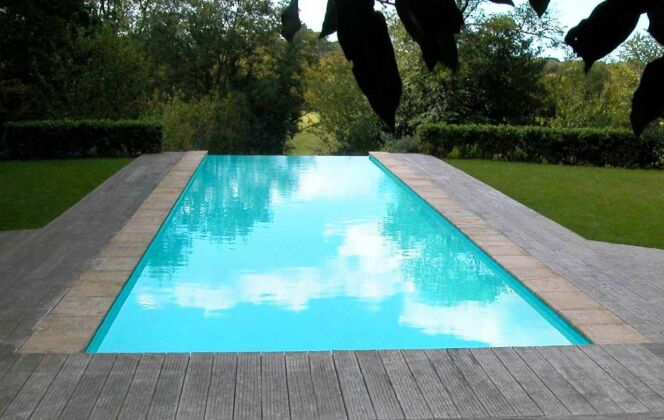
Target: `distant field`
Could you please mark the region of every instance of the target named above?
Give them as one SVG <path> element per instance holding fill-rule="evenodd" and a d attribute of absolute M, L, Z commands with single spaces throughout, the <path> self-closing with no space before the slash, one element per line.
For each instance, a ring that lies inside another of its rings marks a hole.
<path fill-rule="evenodd" d="M 335 150 L 334 146 L 327 143 L 312 130 L 312 127 L 319 121 L 319 115 L 316 113 L 308 113 L 301 118 L 299 124 L 300 130 L 287 144 L 288 154 L 293 155 L 328 155 L 333 154 Z"/>
<path fill-rule="evenodd" d="M 27 161 L 0 161 L 0 230 L 16 230 L 42 227 L 67 209 L 121 168 L 128 164 L 131 160 L 126 158 L 100 158 L 96 159 L 49 160 Z"/>
<path fill-rule="evenodd" d="M 664 170 L 635 170 L 503 162 L 482 160 L 447 160 L 451 164 L 588 239 L 664 249 Z"/>

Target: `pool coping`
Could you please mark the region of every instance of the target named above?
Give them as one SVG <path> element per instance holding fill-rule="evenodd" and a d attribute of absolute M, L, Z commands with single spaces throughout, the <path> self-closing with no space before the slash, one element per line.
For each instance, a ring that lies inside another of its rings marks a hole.
<path fill-rule="evenodd" d="M 90 268 L 84 272 L 55 306 L 38 324 L 32 334 L 18 350 L 19 353 L 75 353 L 84 352 L 118 296 L 202 160 L 207 154 L 206 150 L 185 153 L 110 242 Z M 425 175 L 409 167 L 394 155 L 386 152 L 369 152 L 370 156 L 417 194 L 560 316 L 595 344 L 640 344 L 650 342 L 647 338 L 623 320 L 530 254 L 439 188 Z"/>
<path fill-rule="evenodd" d="M 461 231 L 466 236 L 565 320 L 585 336 L 594 344 L 640 344 L 650 342 L 646 337 L 599 302 L 595 300 L 519 246 L 481 217 L 472 212 L 434 184 L 428 176 L 413 169 L 389 152 L 372 152 L 368 154 Z"/>
<path fill-rule="evenodd" d="M 144 201 L 130 219 L 114 237 L 87 271 L 69 288 L 64 296 L 37 325 L 32 334 L 18 350 L 19 353 L 73 353 L 84 352 L 114 302 L 188 183 L 193 174 L 207 153 L 206 151 L 191 151 L 185 153 Z"/>

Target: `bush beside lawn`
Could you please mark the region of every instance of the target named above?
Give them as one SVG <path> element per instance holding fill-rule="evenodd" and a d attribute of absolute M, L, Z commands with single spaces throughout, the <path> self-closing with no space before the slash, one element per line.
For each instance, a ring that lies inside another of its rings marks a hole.
<path fill-rule="evenodd" d="M 418 127 L 416 135 L 417 146 L 422 152 L 442 158 L 453 157 L 471 159 L 488 159 L 576 165 L 649 168 L 664 165 L 664 135 L 661 129 L 651 129 L 637 139 L 630 130 L 622 129 L 579 128 L 569 129 L 529 126 L 423 124 Z"/>
<path fill-rule="evenodd" d="M 451 164 L 588 239 L 609 242 L 664 249 L 664 170 L 635 170 L 521 163 L 481 160 L 465 160 L 453 159 L 447 161 Z"/>
<path fill-rule="evenodd" d="M 58 160 L 24 161 L 0 161 L 0 230 L 16 230 L 42 227 L 70 207 L 109 177 L 130 162 L 130 158 L 98 158 L 92 159 Z"/>
<path fill-rule="evenodd" d="M 162 127 L 159 123 L 131 120 L 112 121 L 108 120 L 47 120 L 43 121 L 33 121 L 11 122 L 6 124 L 4 136 L 0 149 L 0 153 L 5 157 L 11 159 L 42 159 L 96 157 L 133 157 L 145 153 L 154 153 L 162 151 Z"/>

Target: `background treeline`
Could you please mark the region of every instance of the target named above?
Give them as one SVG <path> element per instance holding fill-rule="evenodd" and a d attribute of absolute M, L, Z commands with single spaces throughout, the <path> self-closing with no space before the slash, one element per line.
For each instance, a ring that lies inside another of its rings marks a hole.
<path fill-rule="evenodd" d="M 39 119 L 153 119 L 162 122 L 166 148 L 208 148 L 221 152 L 282 153 L 286 139 L 296 131 L 304 97 L 302 78 L 304 67 L 313 64 L 325 43 L 317 42 L 312 32 L 303 36 L 291 46 L 278 36 L 278 6 L 269 0 L 4 0 L 0 2 L 0 122 Z"/>
<path fill-rule="evenodd" d="M 597 63 L 587 76 L 583 70 L 583 63 L 570 57 L 563 59 L 547 58 L 554 52 L 564 50 L 562 39 L 565 32 L 551 11 L 541 19 L 523 2 L 506 14 L 484 14 L 477 0 L 471 0 L 466 12 L 466 25 L 459 38 L 460 69 L 456 75 L 439 66 L 433 73 L 426 71 L 419 48 L 407 35 L 397 19 L 392 19 L 390 28 L 404 85 L 404 94 L 398 116 L 396 135 L 388 135 L 354 86 L 350 67 L 339 52 L 328 54 L 305 73 L 307 107 L 320 118 L 318 124 L 307 124 L 310 133 L 328 141 L 333 149 L 360 152 L 381 147 L 398 151 L 417 151 L 422 147 L 416 139 L 417 127 L 426 124 L 480 124 L 559 128 L 624 128 L 624 143 L 636 140 L 629 133 L 629 118 L 632 96 L 647 63 L 660 56 L 664 51 L 645 31 L 627 42 L 620 52 L 605 62 Z M 663 137 L 655 125 L 645 135 Z M 342 104 L 354 104 L 350 110 Z"/>
<path fill-rule="evenodd" d="M 564 31 L 551 13 L 539 20 L 529 8 L 519 6 L 507 14 L 484 15 L 479 0 L 464 1 L 467 24 L 459 39 L 461 66 L 456 75 L 442 68 L 427 73 L 416 44 L 410 41 L 397 19 L 390 19 L 390 28 L 404 85 L 404 95 L 398 117 L 396 133 L 388 133 L 374 115 L 356 85 L 349 66 L 335 41 L 318 40 L 317 34 L 305 28 L 290 45 L 278 36 L 280 4 L 269 0 L 0 0 L 0 125 L 10 121 L 67 119 L 145 120 L 162 128 L 165 149 L 205 149 L 222 153 L 282 153 L 303 143 L 324 145 L 312 150 L 340 153 L 362 153 L 372 149 L 417 150 L 421 146 L 415 139 L 418 126 L 425 124 L 479 124 L 561 128 L 628 128 L 631 97 L 646 63 L 663 52 L 646 34 L 635 37 L 609 62 L 598 63 L 586 77 L 581 62 L 545 58 L 560 45 Z"/>

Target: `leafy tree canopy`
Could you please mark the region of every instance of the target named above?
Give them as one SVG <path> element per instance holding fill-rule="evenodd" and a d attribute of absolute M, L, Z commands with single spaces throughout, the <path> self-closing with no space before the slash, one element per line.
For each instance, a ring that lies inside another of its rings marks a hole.
<path fill-rule="evenodd" d="M 336 32 L 347 60 L 351 62 L 354 76 L 360 88 L 379 117 L 394 131 L 396 114 L 402 95 L 402 84 L 385 18 L 382 13 L 374 9 L 375 0 L 329 0 L 321 37 Z M 647 14 L 650 21 L 649 32 L 660 44 L 664 44 L 664 2 L 657 0 L 605 0 L 598 5 L 587 19 L 583 20 L 568 32 L 565 41 L 584 62 L 587 73 L 596 61 L 608 55 L 625 42 L 635 29 L 641 15 Z M 393 5 L 408 34 L 419 45 L 423 59 L 431 71 L 439 63 L 454 71 L 458 70 L 458 55 L 457 38 L 464 23 L 464 13 L 478 6 L 478 0 L 377 0 L 382 4 Z M 647 63 L 632 102 L 631 124 L 635 133 L 639 136 L 648 124 L 664 114 L 664 56 Z M 301 26 L 298 11 L 298 0 L 291 0 L 281 15 L 283 36 L 288 40 L 292 39 Z M 540 17 L 546 13 L 550 0 L 528 0 L 532 9 Z M 512 0 L 488 0 L 494 3 L 513 4 Z"/>

